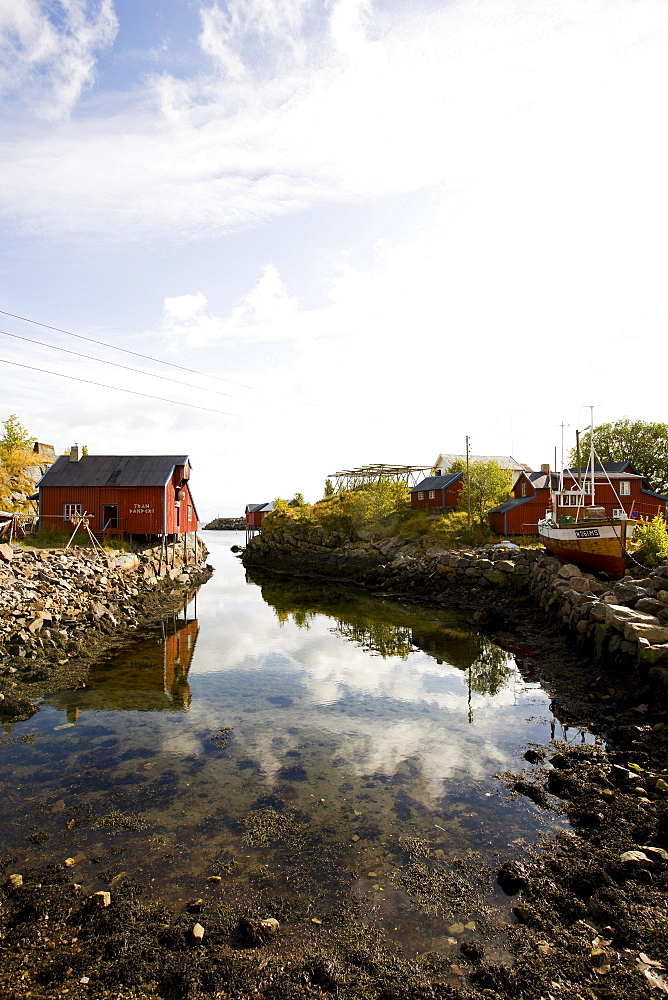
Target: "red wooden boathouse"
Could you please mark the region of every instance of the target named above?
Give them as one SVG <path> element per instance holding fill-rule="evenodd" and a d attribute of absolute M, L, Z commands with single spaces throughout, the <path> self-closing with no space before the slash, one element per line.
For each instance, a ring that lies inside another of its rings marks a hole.
<path fill-rule="evenodd" d="M 260 504 L 247 504 L 245 510 L 245 520 L 247 528 L 261 528 L 265 516 L 269 513 L 274 510 L 274 505 L 272 501 Z"/>
<path fill-rule="evenodd" d="M 47 528 L 62 526 L 70 529 L 75 515 L 89 514 L 91 528 L 96 535 L 176 536 L 198 530 L 198 518 L 189 483 L 191 468 L 188 456 L 84 456 L 76 445 L 67 456 L 60 456 L 38 483 L 40 526 Z"/>

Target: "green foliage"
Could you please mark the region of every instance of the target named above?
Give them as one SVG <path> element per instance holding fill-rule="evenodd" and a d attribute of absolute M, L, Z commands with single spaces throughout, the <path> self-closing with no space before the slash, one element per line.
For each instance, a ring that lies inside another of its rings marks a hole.
<path fill-rule="evenodd" d="M 668 423 L 655 423 L 625 418 L 614 423 L 602 424 L 595 428 L 594 441 L 596 452 L 603 463 L 629 460 L 637 468 L 638 472 L 646 477 L 652 490 L 662 493 L 668 492 Z M 590 432 L 585 432 L 580 439 L 580 457 L 582 465 L 586 465 L 590 450 Z M 575 468 L 577 460 L 575 448 L 569 455 L 569 464 Z"/>
<path fill-rule="evenodd" d="M 478 460 L 470 463 L 468 478 L 465 473 L 459 504 L 460 510 L 468 510 L 469 495 L 472 519 L 483 529 L 487 523 L 487 514 L 491 509 L 512 496 L 513 476 L 512 471 L 505 469 L 501 469 L 497 462 L 491 461 L 486 462 Z M 457 466 L 463 464 L 465 469 L 465 463 L 457 462 Z"/>
<path fill-rule="evenodd" d="M 377 525 L 390 515 L 404 513 L 410 506 L 410 495 L 407 487 L 404 483 L 385 479 L 381 479 L 352 492 L 352 508 L 351 512 L 354 524 L 358 529 L 366 526 Z"/>
<path fill-rule="evenodd" d="M 408 489 L 405 484 L 387 480 L 369 483 L 359 489 L 335 493 L 311 506 L 307 504 L 298 492 L 290 503 L 280 498 L 274 501 L 274 512 L 265 519 L 262 530 L 270 531 L 277 525 L 285 523 L 286 518 L 304 523 L 309 522 L 328 531 L 341 533 L 350 538 L 355 537 L 359 531 L 364 529 L 383 533 L 389 529 L 389 520 L 398 518 L 410 510 Z"/>
<path fill-rule="evenodd" d="M 32 448 L 32 440 L 27 431 L 19 422 L 15 414 L 11 414 L 2 424 L 4 433 L 0 439 L 0 507 L 11 512 L 32 511 L 32 505 L 13 501 L 12 493 L 32 494 L 35 483 L 25 475 L 25 469 L 35 464 L 35 458 Z"/>
<path fill-rule="evenodd" d="M 325 482 L 324 493 L 324 497 L 325 499 L 333 495 L 335 491 L 332 481 L 329 477 Z"/>
<path fill-rule="evenodd" d="M 2 424 L 4 431 L 3 435 L 0 439 L 0 457 L 5 462 L 7 454 L 10 454 L 18 450 L 27 451 L 32 449 L 32 440 L 28 432 L 19 422 L 16 414 L 11 414 Z"/>
<path fill-rule="evenodd" d="M 637 525 L 633 537 L 635 548 L 633 554 L 636 559 L 647 567 L 655 567 L 668 558 L 668 527 L 663 517 L 659 515 L 649 522 Z"/>

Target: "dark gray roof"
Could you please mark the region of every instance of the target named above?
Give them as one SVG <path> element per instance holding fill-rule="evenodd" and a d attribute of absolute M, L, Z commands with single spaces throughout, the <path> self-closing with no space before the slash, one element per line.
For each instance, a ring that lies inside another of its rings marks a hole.
<path fill-rule="evenodd" d="M 501 513 L 520 505 L 527 503 L 531 500 L 535 500 L 535 497 L 526 497 L 522 498 L 516 498 L 508 500 L 488 511 L 489 514 L 494 513 Z"/>
<path fill-rule="evenodd" d="M 83 456 L 78 462 L 70 461 L 69 456 L 60 456 L 40 480 L 39 488 L 52 487 L 139 487 L 164 486 L 171 476 L 175 466 L 184 465 L 188 462 L 188 456 Z"/>
<path fill-rule="evenodd" d="M 252 504 L 248 504 L 246 507 L 246 513 L 252 513 L 267 509 L 267 512 L 274 509 L 273 502 L 264 502 L 266 503 Z"/>
<path fill-rule="evenodd" d="M 425 479 L 411 489 L 411 493 L 422 491 L 440 489 L 444 488 L 450 485 L 464 474 L 459 472 L 445 475 L 429 477 Z"/>

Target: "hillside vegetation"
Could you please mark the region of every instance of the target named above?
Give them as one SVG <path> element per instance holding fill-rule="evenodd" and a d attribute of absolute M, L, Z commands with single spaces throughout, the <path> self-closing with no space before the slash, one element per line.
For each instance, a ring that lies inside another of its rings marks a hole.
<path fill-rule="evenodd" d="M 305 502 L 299 493 L 292 501 L 274 500 L 275 510 L 267 515 L 263 523 L 263 532 L 270 535 L 275 530 L 282 529 L 291 522 L 305 527 L 311 525 L 329 534 L 335 534 L 346 540 L 381 538 L 396 536 L 423 540 L 428 544 L 444 547 L 485 544 L 494 538 L 487 524 L 473 524 L 471 530 L 467 530 L 467 515 L 464 510 L 445 514 L 410 507 L 410 490 L 404 484 L 381 480 L 359 489 L 335 493 L 311 505 Z"/>

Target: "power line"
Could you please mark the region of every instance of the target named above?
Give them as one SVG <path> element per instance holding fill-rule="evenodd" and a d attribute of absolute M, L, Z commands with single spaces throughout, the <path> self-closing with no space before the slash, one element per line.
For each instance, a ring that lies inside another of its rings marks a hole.
<path fill-rule="evenodd" d="M 244 398 L 217 390 L 182 382 L 178 380 L 142 370 L 84 354 L 15 334 L 1 329 L 0 334 L 34 344 L 73 355 L 100 363 L 109 365 L 143 375 L 171 382 L 180 386 L 213 393 L 246 402 L 253 402 Z M 265 406 L 270 404 L 264 403 L 258 404 Z"/>
<path fill-rule="evenodd" d="M 132 394 L 173 404 L 207 411 L 208 412 L 235 417 L 241 419 L 247 419 L 254 420 L 255 418 L 231 413 L 180 401 L 152 395 L 132 390 L 96 382 L 86 379 L 22 364 L 4 359 L 0 359 L 0 363 L 8 364 L 30 370 L 57 376 L 92 385 Z"/>
<path fill-rule="evenodd" d="M 0 309 L 0 314 L 86 341 L 114 350 L 135 356 L 150 361 L 162 364 L 229 384 L 248 389 L 254 392 L 264 392 L 269 395 L 310 406 L 317 406 L 317 404 L 291 397 L 286 397 L 278 394 L 268 393 L 264 390 L 260 390 L 250 386 L 197 370 L 182 366 L 162 359 L 158 359 L 127 349 L 113 345 L 60 328 Z"/>

